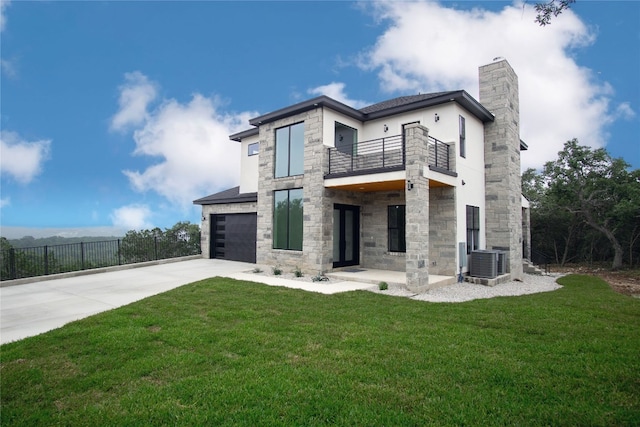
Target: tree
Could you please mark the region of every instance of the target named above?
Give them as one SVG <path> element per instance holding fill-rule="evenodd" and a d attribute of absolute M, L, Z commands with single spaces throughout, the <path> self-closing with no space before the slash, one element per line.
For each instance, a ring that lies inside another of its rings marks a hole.
<path fill-rule="evenodd" d="M 544 193 L 543 199 L 548 209 L 557 209 L 569 213 L 573 218 L 578 219 L 606 238 L 613 253 L 612 269 L 616 269 L 622 266 L 624 250 L 621 242 L 629 241 L 632 251 L 634 242 L 639 239 L 636 235 L 640 218 L 640 170 L 629 171 L 630 165 L 620 158 L 613 158 L 602 148 L 593 150 L 589 147 L 579 145 L 576 138 L 565 143 L 563 150 L 558 153 L 558 159 L 545 164 L 542 174 Z"/>
<path fill-rule="evenodd" d="M 178 222 L 171 228 L 164 231 L 157 227 L 150 230 L 142 230 L 138 231 L 132 230 L 128 231 L 122 240 L 120 248 L 123 263 L 131 263 L 148 261 L 182 256 L 200 254 L 200 229 L 198 225 L 187 222 Z"/>
<path fill-rule="evenodd" d="M 535 4 L 534 7 L 537 13 L 538 13 L 534 22 L 538 23 L 541 26 L 545 26 L 550 24 L 552 16 L 556 17 L 561 14 L 564 10 L 569 9 L 571 4 L 577 0 L 558 0 L 556 3 L 556 0 L 551 0 L 547 2 L 540 2 Z"/>

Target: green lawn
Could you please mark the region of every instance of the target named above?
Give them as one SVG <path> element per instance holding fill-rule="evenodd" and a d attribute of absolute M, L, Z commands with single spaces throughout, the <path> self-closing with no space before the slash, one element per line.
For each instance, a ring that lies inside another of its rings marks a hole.
<path fill-rule="evenodd" d="M 568 276 L 560 280 L 564 288 L 554 292 L 453 304 L 429 303 L 359 291 L 330 296 L 219 278 L 205 280 L 111 311 L 76 322 L 49 333 L 1 346 L 1 425 L 141 425 L 481 425 L 640 425 L 640 300 L 617 294 L 599 279 L 587 276 Z"/>

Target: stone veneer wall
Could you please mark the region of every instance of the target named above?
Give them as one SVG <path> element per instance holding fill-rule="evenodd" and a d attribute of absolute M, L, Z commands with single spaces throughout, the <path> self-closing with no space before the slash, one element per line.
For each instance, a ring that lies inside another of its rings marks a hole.
<path fill-rule="evenodd" d="M 412 124 L 405 127 L 406 173 L 407 185 L 405 189 L 406 211 L 406 284 L 408 289 L 415 292 L 422 292 L 429 289 L 429 196 L 429 180 L 424 175 L 424 167 L 428 165 L 428 129 L 418 124 Z"/>
<path fill-rule="evenodd" d="M 402 205 L 406 204 L 404 191 L 391 191 L 389 192 L 377 192 L 365 193 L 361 211 L 361 266 L 365 268 L 369 268 L 396 271 L 405 271 L 406 263 L 406 254 L 398 252 L 388 252 L 388 206 L 393 205 Z"/>
<path fill-rule="evenodd" d="M 249 213 L 253 213 L 257 212 L 257 203 L 253 202 L 247 203 L 232 203 L 226 204 L 204 205 L 202 207 L 202 214 L 205 219 L 201 223 L 201 245 L 202 257 L 207 259 L 210 258 L 210 242 L 211 232 L 210 228 L 211 226 L 210 215 L 215 214 L 226 214 Z"/>
<path fill-rule="evenodd" d="M 326 208 L 331 205 L 326 199 L 323 179 L 327 165 L 327 149 L 322 142 L 322 108 L 317 108 L 309 111 L 259 126 L 261 149 L 259 156 L 258 210 L 257 225 L 258 230 L 257 241 L 257 264 L 278 265 L 284 267 L 298 267 L 305 271 L 325 271 L 330 267 L 332 252 L 331 239 L 326 237 L 328 228 L 327 224 L 332 224 L 332 209 Z M 273 249 L 272 227 L 273 223 L 273 196 L 275 190 L 303 188 L 303 251 Z M 305 122 L 304 174 L 290 177 L 274 178 L 275 143 L 275 129 L 300 122 Z"/>
<path fill-rule="evenodd" d="M 431 187 L 429 191 L 429 257 L 430 263 L 429 270 L 431 274 L 453 276 L 457 274 L 456 258 L 457 254 L 456 242 L 457 236 L 455 187 Z"/>
<path fill-rule="evenodd" d="M 480 89 L 480 103 L 496 116 L 494 122 L 485 124 L 485 173 L 486 193 L 485 197 L 486 239 L 486 249 L 501 249 L 508 250 L 510 273 L 513 279 L 521 279 L 523 274 L 522 257 L 522 219 L 521 196 L 520 153 L 519 113 L 518 77 L 505 59 L 497 62 L 480 67 L 479 71 Z"/>

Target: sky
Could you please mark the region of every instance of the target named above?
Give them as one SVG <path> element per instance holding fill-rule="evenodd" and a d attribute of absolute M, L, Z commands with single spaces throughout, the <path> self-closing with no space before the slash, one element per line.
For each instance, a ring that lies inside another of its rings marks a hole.
<path fill-rule="evenodd" d="M 299 2 L 41 1 L 0 0 L 0 235 L 8 238 L 49 236 L 121 235 L 130 230 L 171 227 L 180 220 L 200 224 L 201 209 L 193 200 L 239 185 L 239 144 L 228 139 L 230 134 L 250 128 L 250 118 L 323 94 L 357 108 L 402 95 L 463 89 L 478 98 L 478 67 L 500 56 L 508 60 L 519 77 L 521 137 L 530 147 L 522 156 L 522 168 L 541 168 L 546 161 L 554 160 L 566 141 L 574 138 L 593 148 L 605 147 L 613 157 L 623 157 L 635 169 L 640 166 L 640 1 L 579 1 L 545 27 L 536 24 L 532 2 L 473 1 Z"/>

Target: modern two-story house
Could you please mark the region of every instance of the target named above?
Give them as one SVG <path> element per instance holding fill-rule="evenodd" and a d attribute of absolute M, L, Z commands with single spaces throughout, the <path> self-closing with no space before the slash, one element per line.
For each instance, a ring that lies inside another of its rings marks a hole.
<path fill-rule="evenodd" d="M 507 253 L 507 273 L 517 279 L 522 277 L 523 248 L 527 246 L 527 213 L 523 214 L 520 174 L 520 151 L 526 148 L 519 135 L 518 77 L 506 60 L 499 60 L 479 68 L 480 101 L 461 90 L 399 97 L 357 110 L 326 96 L 321 96 L 250 119 L 251 128 L 229 137 L 242 145 L 240 186 L 193 201 L 202 206 L 202 252 L 204 257 L 247 261 L 269 266 L 296 267 L 313 274 L 350 266 L 406 272 L 406 286 L 417 293 L 430 288 L 429 275 L 454 277 L 469 272 L 469 255 L 476 249 L 499 249 Z"/>

